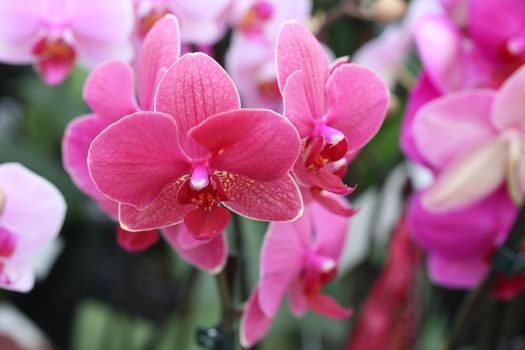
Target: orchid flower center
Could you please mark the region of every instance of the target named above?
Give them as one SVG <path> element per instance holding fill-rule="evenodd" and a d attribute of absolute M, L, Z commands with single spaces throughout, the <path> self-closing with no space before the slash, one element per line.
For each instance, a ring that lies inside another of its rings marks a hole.
<path fill-rule="evenodd" d="M 316 295 L 330 282 L 334 279 L 337 273 L 337 265 L 335 260 L 331 258 L 313 253 L 307 254 L 305 267 L 303 273 L 303 289 L 306 295 Z"/>
<path fill-rule="evenodd" d="M 32 48 L 32 53 L 36 59 L 36 68 L 44 77 L 48 83 L 53 84 L 60 82 L 73 68 L 76 57 L 76 51 L 72 45 L 74 40 L 73 39 L 72 34 L 66 31 L 59 35 L 44 35 Z"/>
<path fill-rule="evenodd" d="M 330 164 L 343 160 L 348 151 L 348 143 L 344 135 L 339 130 L 329 127 L 324 124 L 320 124 L 315 127 L 312 138 L 311 137 L 306 140 L 303 154 L 304 163 L 308 171 L 315 173 Z"/>
<path fill-rule="evenodd" d="M 239 24 L 239 29 L 244 32 L 248 34 L 260 34 L 264 25 L 267 21 L 271 19 L 274 13 L 274 6 L 270 1 L 266 0 L 259 0 L 250 8 L 241 20 Z"/>
<path fill-rule="evenodd" d="M 208 169 L 204 167 L 195 167 L 190 177 L 183 185 L 179 191 L 178 196 L 178 200 L 180 204 L 193 204 L 207 211 L 211 211 L 216 206 L 223 201 L 228 200 L 219 178 L 215 175 L 208 176 Z"/>
<path fill-rule="evenodd" d="M 257 88 L 260 95 L 261 96 L 265 99 L 272 101 L 279 100 L 281 97 L 280 91 L 278 85 L 278 83 L 276 79 L 267 79 L 263 80 L 260 80 L 257 85 Z"/>

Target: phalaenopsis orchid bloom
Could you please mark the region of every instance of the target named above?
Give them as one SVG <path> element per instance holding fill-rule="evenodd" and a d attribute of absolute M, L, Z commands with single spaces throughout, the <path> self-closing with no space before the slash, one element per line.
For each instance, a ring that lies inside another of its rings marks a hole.
<path fill-rule="evenodd" d="M 401 144 L 406 155 L 421 163 L 423 158 L 418 152 L 413 140 L 415 131 L 411 129 L 415 113 L 426 103 L 444 94 L 471 88 L 497 88 L 516 70 L 525 62 L 525 3 L 519 0 L 511 0 L 503 2 L 495 0 L 481 0 L 479 1 L 443 1 L 446 11 L 442 16 L 434 15 L 424 19 L 416 26 L 414 35 L 423 67 L 423 71 L 415 88 L 411 91 L 402 133 Z"/>
<path fill-rule="evenodd" d="M 95 114 L 77 118 L 68 125 L 63 142 L 63 158 L 64 166 L 77 186 L 86 194 L 95 200 L 112 219 L 118 220 L 118 203 L 108 198 L 97 189 L 90 176 L 87 166 L 88 150 L 93 139 L 114 122 L 134 112 L 152 110 L 154 94 L 161 78 L 180 56 L 180 39 L 178 19 L 171 15 L 167 15 L 157 22 L 144 40 L 138 59 L 138 72 L 134 73 L 133 68 L 123 61 L 111 61 L 96 68 L 87 79 L 84 91 L 84 98 Z M 176 251 L 193 265 L 208 271 L 215 271 L 221 268 L 226 260 L 227 250 L 224 234 L 208 242 L 196 242 L 192 245 L 183 243 L 193 240 L 184 229 L 169 228 L 161 233 Z M 158 242 L 159 234 L 157 230 L 148 230 L 144 232 L 131 232 L 119 227 L 117 236 L 120 246 L 129 251 L 141 251 Z M 137 76 L 137 84 L 134 83 L 134 76 Z"/>
<path fill-rule="evenodd" d="M 224 230 L 230 220 L 230 210 L 253 219 L 271 221 L 287 221 L 296 219 L 302 212 L 302 201 L 298 188 L 289 173 L 299 153 L 300 141 L 297 132 L 287 119 L 271 111 L 241 109 L 237 90 L 224 70 L 210 57 L 201 53 L 183 55 L 168 71 L 160 83 L 155 98 L 155 112 L 139 112 L 126 117 L 109 126 L 91 143 L 88 159 L 89 172 L 98 190 L 119 203 L 119 218 L 122 226 L 129 231 L 138 231 L 165 228 L 182 222 L 196 240 L 209 240 Z"/>
<path fill-rule="evenodd" d="M 0 0 L 0 62 L 12 64 L 33 64 L 47 85 L 56 85 L 61 83 L 73 68 L 77 60 L 84 66 L 90 68 L 110 58 L 129 60 L 132 56 L 132 48 L 130 38 L 133 27 L 133 10 L 131 2 L 127 0 L 30 0 L 22 1 Z"/>
<path fill-rule="evenodd" d="M 51 183 L 20 165 L 15 163 L 0 164 L 0 288 L 21 292 L 29 292 L 33 287 L 35 279 L 31 261 L 34 255 L 57 236 L 62 226 L 66 210 L 66 204 L 61 194 Z"/>
<path fill-rule="evenodd" d="M 347 157 L 351 154 L 356 154 L 378 131 L 385 117 L 388 101 L 388 89 L 382 80 L 373 72 L 365 68 L 339 60 L 330 67 L 322 47 L 313 35 L 302 25 L 295 21 L 288 21 L 281 28 L 278 39 L 277 52 L 278 80 L 284 101 L 284 114 L 298 129 L 302 142 L 301 154 L 294 168 L 294 174 L 299 184 L 308 189 L 320 189 L 343 195 L 352 192 L 334 172 L 347 162 Z"/>
<path fill-rule="evenodd" d="M 503 85 L 499 91 L 491 90 L 470 90 L 463 92 L 449 94 L 426 105 L 416 114 L 413 125 L 416 145 L 419 152 L 433 168 L 440 169 L 435 182 L 422 198 L 422 203 L 427 209 L 441 212 L 465 207 L 480 201 L 504 186 L 516 204 L 522 204 L 525 188 L 525 67 L 512 75 Z"/>
<path fill-rule="evenodd" d="M 265 238 L 261 253 L 259 281 L 246 306 L 241 321 L 240 339 L 243 346 L 250 347 L 260 341 L 268 333 L 272 320 L 278 312 L 283 298 L 287 293 L 292 313 L 298 317 L 303 316 L 309 309 L 326 317 L 337 319 L 345 319 L 352 314 L 352 310 L 343 308 L 331 297 L 322 293 L 322 289 L 335 278 L 339 261 L 349 228 L 349 219 L 332 213 L 316 202 L 306 205 L 304 215 L 293 223 L 271 223 Z M 349 207 L 346 200 L 332 195 L 343 206 Z"/>

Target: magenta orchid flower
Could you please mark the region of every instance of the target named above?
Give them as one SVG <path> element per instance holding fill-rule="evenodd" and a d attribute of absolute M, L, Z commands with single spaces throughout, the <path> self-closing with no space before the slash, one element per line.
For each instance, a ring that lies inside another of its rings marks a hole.
<path fill-rule="evenodd" d="M 110 58 L 129 60 L 132 56 L 132 48 L 130 38 L 133 26 L 133 9 L 129 0 L 108 1 L 104 0 L 30 0 L 22 1 L 0 0 L 0 62 L 12 64 L 33 64 L 47 85 L 56 85 L 61 83 L 73 68 L 77 60 L 84 66 L 90 68 Z"/>
<path fill-rule="evenodd" d="M 32 257 L 45 245 L 52 241 L 58 234 L 62 226 L 66 210 L 66 204 L 61 194 L 51 183 L 20 165 L 15 163 L 0 164 L 0 288 L 21 292 L 28 292 L 33 288 L 35 277 L 31 262 Z"/>
<path fill-rule="evenodd" d="M 84 91 L 84 98 L 95 114 L 77 118 L 68 125 L 63 142 L 63 165 L 77 186 L 87 195 L 95 200 L 112 219 L 118 220 L 118 203 L 110 199 L 98 190 L 90 177 L 87 165 L 89 145 L 103 130 L 114 122 L 134 112 L 152 110 L 154 94 L 161 78 L 180 56 L 180 38 L 178 20 L 173 15 L 167 15 L 155 24 L 144 40 L 138 60 L 138 74 L 134 73 L 132 67 L 122 61 L 111 61 L 96 68 L 87 79 Z M 219 271 L 225 263 L 227 252 L 224 236 L 209 242 L 202 242 L 194 245 L 176 244 L 181 240 L 192 240 L 187 230 L 171 228 L 161 233 L 179 255 L 186 259 L 189 263 L 206 271 Z M 159 240 L 158 230 L 148 230 L 140 232 L 131 232 L 119 227 L 117 237 L 120 246 L 129 251 L 141 251 L 148 248 Z M 178 236 L 177 240 L 168 239 L 172 236 Z M 133 83 L 135 74 L 137 78 L 137 84 Z M 216 252 L 220 252 L 221 256 L 217 256 Z M 138 91 L 138 100 L 135 96 Z"/>
<path fill-rule="evenodd" d="M 422 203 L 427 209 L 441 212 L 468 206 L 481 200 L 505 185 L 512 199 L 518 204 L 522 202 L 525 191 L 525 126 L 524 122 L 525 98 L 525 68 L 522 68 L 509 78 L 498 91 L 490 90 L 469 90 L 464 92 L 449 94 L 426 105 L 415 115 L 414 126 L 415 143 L 425 160 L 440 171 L 435 182 L 422 198 Z"/>
<path fill-rule="evenodd" d="M 401 145 L 406 155 L 419 163 L 424 163 L 423 158 L 418 152 L 414 140 L 412 125 L 415 113 L 426 103 L 444 94 L 471 88 L 497 88 L 515 71 L 525 62 L 525 56 L 520 48 L 520 42 L 525 43 L 525 11 L 523 2 L 516 0 L 506 1 L 504 4 L 498 1 L 487 0 L 475 1 L 446 1 L 442 2 L 448 15 L 430 16 L 419 23 L 415 29 L 415 37 L 423 67 L 423 71 L 416 87 L 411 91 L 401 137 Z"/>
<path fill-rule="evenodd" d="M 508 197 L 503 188 L 496 192 L 480 202 L 464 208 L 441 213 L 432 212 L 426 209 L 422 203 L 425 192 L 419 194 L 412 198 L 408 212 L 409 221 L 415 241 L 428 253 L 428 269 L 430 278 L 434 283 L 448 288 L 467 289 L 477 286 L 489 270 L 493 253 L 504 241 L 517 214 L 517 208 Z"/>
<path fill-rule="evenodd" d="M 224 230 L 230 220 L 229 209 L 250 218 L 269 221 L 287 221 L 296 219 L 302 212 L 302 201 L 298 188 L 289 173 L 298 155 L 300 144 L 297 132 L 285 118 L 268 110 L 241 110 L 237 90 L 226 73 L 215 61 L 205 54 L 185 54 L 172 66 L 161 81 L 155 99 L 155 112 L 139 112 L 121 119 L 104 130 L 91 144 L 88 159 L 89 172 L 98 189 L 108 197 L 120 203 L 119 214 L 121 225 L 131 232 L 169 227 L 182 221 L 195 239 L 208 240 Z"/>
<path fill-rule="evenodd" d="M 348 233 L 349 219 L 332 213 L 314 202 L 305 207 L 305 214 L 294 223 L 271 223 L 265 238 L 261 252 L 260 279 L 247 304 L 242 317 L 240 335 L 242 345 L 248 348 L 260 341 L 268 333 L 272 320 L 277 314 L 283 298 L 287 293 L 292 313 L 298 317 L 303 316 L 309 309 L 326 317 L 337 319 L 345 319 L 352 314 L 352 310 L 341 307 L 335 300 L 321 292 L 324 287 L 335 278 L 339 259 Z M 347 201 L 332 195 L 343 206 L 349 207 Z"/>
<path fill-rule="evenodd" d="M 373 72 L 365 68 L 339 60 L 330 67 L 326 56 L 320 44 L 304 26 L 294 21 L 288 21 L 281 28 L 278 39 L 277 52 L 278 80 L 284 101 L 284 114 L 298 129 L 303 145 L 300 157 L 294 168 L 294 174 L 300 185 L 307 188 L 317 187 L 338 194 L 349 194 L 352 190 L 343 183 L 340 177 L 332 173 L 340 161 L 344 162 L 348 154 L 355 154 L 377 133 L 385 117 L 388 101 L 388 89 L 380 78 Z"/>

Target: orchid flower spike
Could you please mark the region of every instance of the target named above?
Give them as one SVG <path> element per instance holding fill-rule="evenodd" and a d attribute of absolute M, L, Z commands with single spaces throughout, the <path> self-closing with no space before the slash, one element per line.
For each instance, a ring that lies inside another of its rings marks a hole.
<path fill-rule="evenodd" d="M 131 2 L 127 0 L 28 0 L 22 1 L 0 0 L 0 62 L 11 64 L 33 64 L 47 85 L 59 85 L 72 70 L 77 59 L 84 67 L 91 68 L 108 59 L 131 60 L 133 50 L 130 42 L 133 25 L 133 10 Z"/>
<path fill-rule="evenodd" d="M 15 163 L 0 164 L 0 288 L 20 292 L 28 292 L 33 288 L 35 278 L 31 260 L 35 254 L 58 235 L 64 221 L 66 209 L 66 202 L 60 193 L 51 183 L 20 165 Z"/>
<path fill-rule="evenodd" d="M 356 154 L 378 131 L 385 117 L 388 103 L 388 89 L 382 80 L 370 70 L 353 64 L 348 64 L 345 59 L 338 60 L 330 67 L 322 47 L 313 35 L 301 24 L 295 21 L 288 21 L 283 24 L 278 37 L 277 54 L 278 82 L 284 101 L 284 115 L 297 127 L 302 141 L 302 151 L 294 169 L 294 175 L 301 186 L 308 188 L 317 187 L 338 194 L 348 194 L 353 190 L 343 184 L 341 178 L 333 173 L 335 165 L 350 154 Z"/>
<path fill-rule="evenodd" d="M 322 293 L 322 289 L 335 278 L 339 259 L 348 233 L 349 219 L 332 213 L 317 203 L 313 202 L 305 207 L 305 214 L 294 223 L 271 223 L 265 238 L 261 252 L 260 279 L 245 308 L 241 321 L 240 339 L 242 345 L 248 348 L 260 341 L 267 333 L 271 325 L 272 320 L 277 314 L 283 298 L 287 293 L 292 313 L 298 317 L 303 316 L 309 309 L 324 316 L 335 319 L 345 319 L 352 314 L 352 310 L 341 307 L 334 299 Z M 332 195 L 342 206 L 349 207 L 345 199 Z"/>

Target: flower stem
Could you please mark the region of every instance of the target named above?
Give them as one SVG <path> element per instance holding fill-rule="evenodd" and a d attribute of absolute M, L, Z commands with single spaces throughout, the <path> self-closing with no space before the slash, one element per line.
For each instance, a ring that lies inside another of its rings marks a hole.
<path fill-rule="evenodd" d="M 460 348 L 465 336 L 471 328 L 476 317 L 482 305 L 485 301 L 498 274 L 495 264 L 492 264 L 491 269 L 482 282 L 476 289 L 469 294 L 463 303 L 453 324 L 451 334 L 447 342 L 442 350 L 456 350 Z M 523 205 L 520 210 L 507 239 L 503 245 L 518 252 L 525 232 L 525 205 Z"/>

